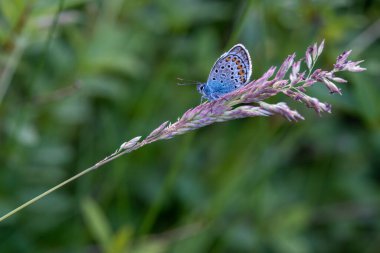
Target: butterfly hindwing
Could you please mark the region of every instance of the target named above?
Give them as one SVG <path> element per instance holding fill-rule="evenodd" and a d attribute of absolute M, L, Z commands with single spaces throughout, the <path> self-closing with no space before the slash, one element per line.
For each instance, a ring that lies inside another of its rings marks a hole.
<path fill-rule="evenodd" d="M 242 44 L 238 44 L 231 48 L 230 52 L 228 53 L 236 55 L 243 61 L 241 62 L 242 68 L 240 68 L 244 70 L 246 75 L 245 76 L 246 81 L 248 82 L 252 73 L 252 64 L 250 56 L 248 51 Z"/>

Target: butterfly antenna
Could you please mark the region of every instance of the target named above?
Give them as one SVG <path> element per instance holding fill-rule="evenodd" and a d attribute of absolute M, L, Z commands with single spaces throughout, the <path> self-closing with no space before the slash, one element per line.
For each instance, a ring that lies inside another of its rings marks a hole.
<path fill-rule="evenodd" d="M 177 78 L 177 80 L 182 81 L 187 83 L 178 83 L 176 84 L 182 86 L 189 85 L 196 85 L 200 82 L 192 80 L 186 80 L 181 78 Z"/>

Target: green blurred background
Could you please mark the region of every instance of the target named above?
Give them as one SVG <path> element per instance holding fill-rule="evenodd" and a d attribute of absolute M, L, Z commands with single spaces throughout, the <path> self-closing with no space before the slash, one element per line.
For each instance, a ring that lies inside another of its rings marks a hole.
<path fill-rule="evenodd" d="M 95 163 L 114 151 L 122 142 L 138 135 L 146 135 L 165 120 L 174 121 L 186 110 L 199 104 L 201 98 L 194 86 L 176 86 L 177 78 L 205 81 L 214 60 L 236 43 L 244 43 L 251 53 L 254 67 L 253 78 L 258 78 L 270 65 L 279 65 L 288 54 L 295 52 L 301 57 L 309 44 L 326 39 L 326 48 L 318 65 L 328 70 L 343 50 L 354 49 L 352 60 L 365 59 L 366 72 L 341 75 L 350 82 L 342 86 L 343 96 L 329 95 L 325 88 L 314 88 L 310 94 L 333 105 L 333 113 L 319 118 L 314 112 L 284 96 L 279 96 L 271 102 L 284 101 L 304 115 L 307 120 L 297 123 L 290 123 L 280 117 L 246 119 L 212 125 L 168 141 L 157 142 L 116 160 L 68 185 L 8 219 L 0 224 L 0 252 L 185 252 L 380 252 L 380 102 L 379 95 L 380 42 L 380 2 L 373 0 L 293 0 L 234 1 L 166 0 L 151 1 L 113 0 L 0 0 L 0 71 L 0 215 L 4 214 L 24 202 Z"/>

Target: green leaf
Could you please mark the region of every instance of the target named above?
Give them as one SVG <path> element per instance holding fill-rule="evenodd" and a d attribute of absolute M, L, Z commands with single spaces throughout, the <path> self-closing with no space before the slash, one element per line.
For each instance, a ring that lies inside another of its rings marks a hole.
<path fill-rule="evenodd" d="M 99 244 L 105 252 L 109 247 L 111 240 L 111 228 L 103 212 L 100 208 L 97 203 L 90 198 L 85 198 L 82 202 L 82 208 L 83 214 L 90 232 Z"/>

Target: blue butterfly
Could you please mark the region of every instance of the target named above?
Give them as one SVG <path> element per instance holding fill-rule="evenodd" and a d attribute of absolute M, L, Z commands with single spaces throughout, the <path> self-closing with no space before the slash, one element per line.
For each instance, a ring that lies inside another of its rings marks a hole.
<path fill-rule="evenodd" d="M 249 53 L 245 47 L 241 44 L 236 44 L 238 45 L 233 46 L 229 51 L 220 56 L 220 57 L 215 63 L 211 70 L 207 82 L 198 84 L 197 87 L 198 92 L 202 94 L 202 98 L 212 101 L 217 99 L 224 95 L 233 91 L 245 85 L 249 82 L 250 77 L 252 73 L 252 66 L 250 57 Z"/>

